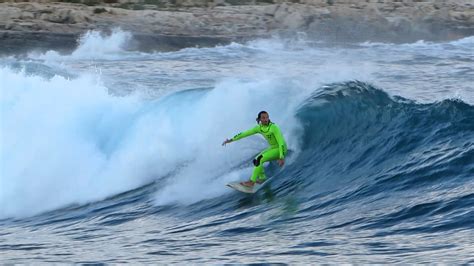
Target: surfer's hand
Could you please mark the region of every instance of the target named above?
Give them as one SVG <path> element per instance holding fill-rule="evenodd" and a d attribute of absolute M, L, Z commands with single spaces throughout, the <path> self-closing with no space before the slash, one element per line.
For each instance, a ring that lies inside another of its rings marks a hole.
<path fill-rule="evenodd" d="M 284 159 L 280 159 L 277 161 L 281 168 L 283 166 L 285 162 Z"/>
<path fill-rule="evenodd" d="M 222 146 L 224 146 L 232 141 L 233 140 L 226 139 L 222 144 Z"/>

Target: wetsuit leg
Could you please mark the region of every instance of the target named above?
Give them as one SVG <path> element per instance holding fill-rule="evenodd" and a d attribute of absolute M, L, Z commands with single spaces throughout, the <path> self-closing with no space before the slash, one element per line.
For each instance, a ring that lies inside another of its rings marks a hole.
<path fill-rule="evenodd" d="M 264 171 L 263 163 L 270 161 L 279 159 L 279 149 L 277 148 L 268 148 L 260 153 L 254 160 L 254 164 L 255 166 L 253 170 L 253 173 L 250 179 L 252 182 L 256 182 L 258 177 L 259 180 L 265 180 L 266 177 Z"/>

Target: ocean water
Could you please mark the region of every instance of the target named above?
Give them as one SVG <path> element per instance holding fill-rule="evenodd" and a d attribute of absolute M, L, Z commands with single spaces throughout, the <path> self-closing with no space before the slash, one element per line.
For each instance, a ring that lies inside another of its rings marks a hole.
<path fill-rule="evenodd" d="M 126 49 L 133 34 L 118 30 L 108 36 L 91 31 L 80 39 L 78 48 L 70 54 L 30 52 L 26 57 L 4 57 L 0 59 L 0 155 L 0 262 L 5 263 L 204 263 L 474 263 L 474 37 L 443 43 L 418 42 L 409 44 L 369 43 L 339 44 L 310 41 L 301 36 L 293 40 L 265 39 L 206 48 L 190 48 L 172 52 L 143 53 Z M 252 171 L 251 158 L 267 146 L 262 137 L 255 136 L 221 147 L 222 141 L 254 125 L 256 113 L 267 109 L 272 120 L 280 125 L 291 152 L 283 168 L 270 164 L 266 170 L 273 178 L 270 184 L 254 195 L 241 194 L 224 186 L 228 182 L 247 179 Z"/>

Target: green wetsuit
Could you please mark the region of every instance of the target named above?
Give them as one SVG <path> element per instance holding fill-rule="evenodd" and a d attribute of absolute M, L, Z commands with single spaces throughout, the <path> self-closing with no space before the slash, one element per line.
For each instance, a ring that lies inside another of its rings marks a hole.
<path fill-rule="evenodd" d="M 259 181 L 267 179 L 264 172 L 263 163 L 265 162 L 279 159 L 283 159 L 286 155 L 287 151 L 287 146 L 283 136 L 278 126 L 271 122 L 267 126 L 260 124 L 246 131 L 240 133 L 235 136 L 230 140 L 236 141 L 249 136 L 259 133 L 266 139 L 270 146 L 259 154 L 253 161 L 255 166 L 252 175 L 250 179 L 252 182 L 256 182 L 258 177 Z"/>

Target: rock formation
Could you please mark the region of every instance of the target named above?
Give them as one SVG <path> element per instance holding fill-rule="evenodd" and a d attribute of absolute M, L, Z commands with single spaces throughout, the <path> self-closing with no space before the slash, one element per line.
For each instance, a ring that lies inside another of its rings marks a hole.
<path fill-rule="evenodd" d="M 237 40 L 274 35 L 289 36 L 303 32 L 310 38 L 332 41 L 347 42 L 373 41 L 408 42 L 421 39 L 434 41 L 454 39 L 474 34 L 474 2 L 467 0 L 417 0 L 368 0 L 364 1 L 352 0 L 302 0 L 289 2 L 273 0 L 262 1 L 218 0 L 185 0 L 155 1 L 151 0 L 119 1 L 104 1 L 84 0 L 80 3 L 62 3 L 43 0 L 32 2 L 0 2 L 0 50 L 11 52 L 19 51 L 21 47 L 73 48 L 78 36 L 91 29 L 101 30 L 106 32 L 118 27 L 135 35 L 138 42 L 136 49 L 176 49 L 191 45 L 212 45 L 233 40 Z"/>

